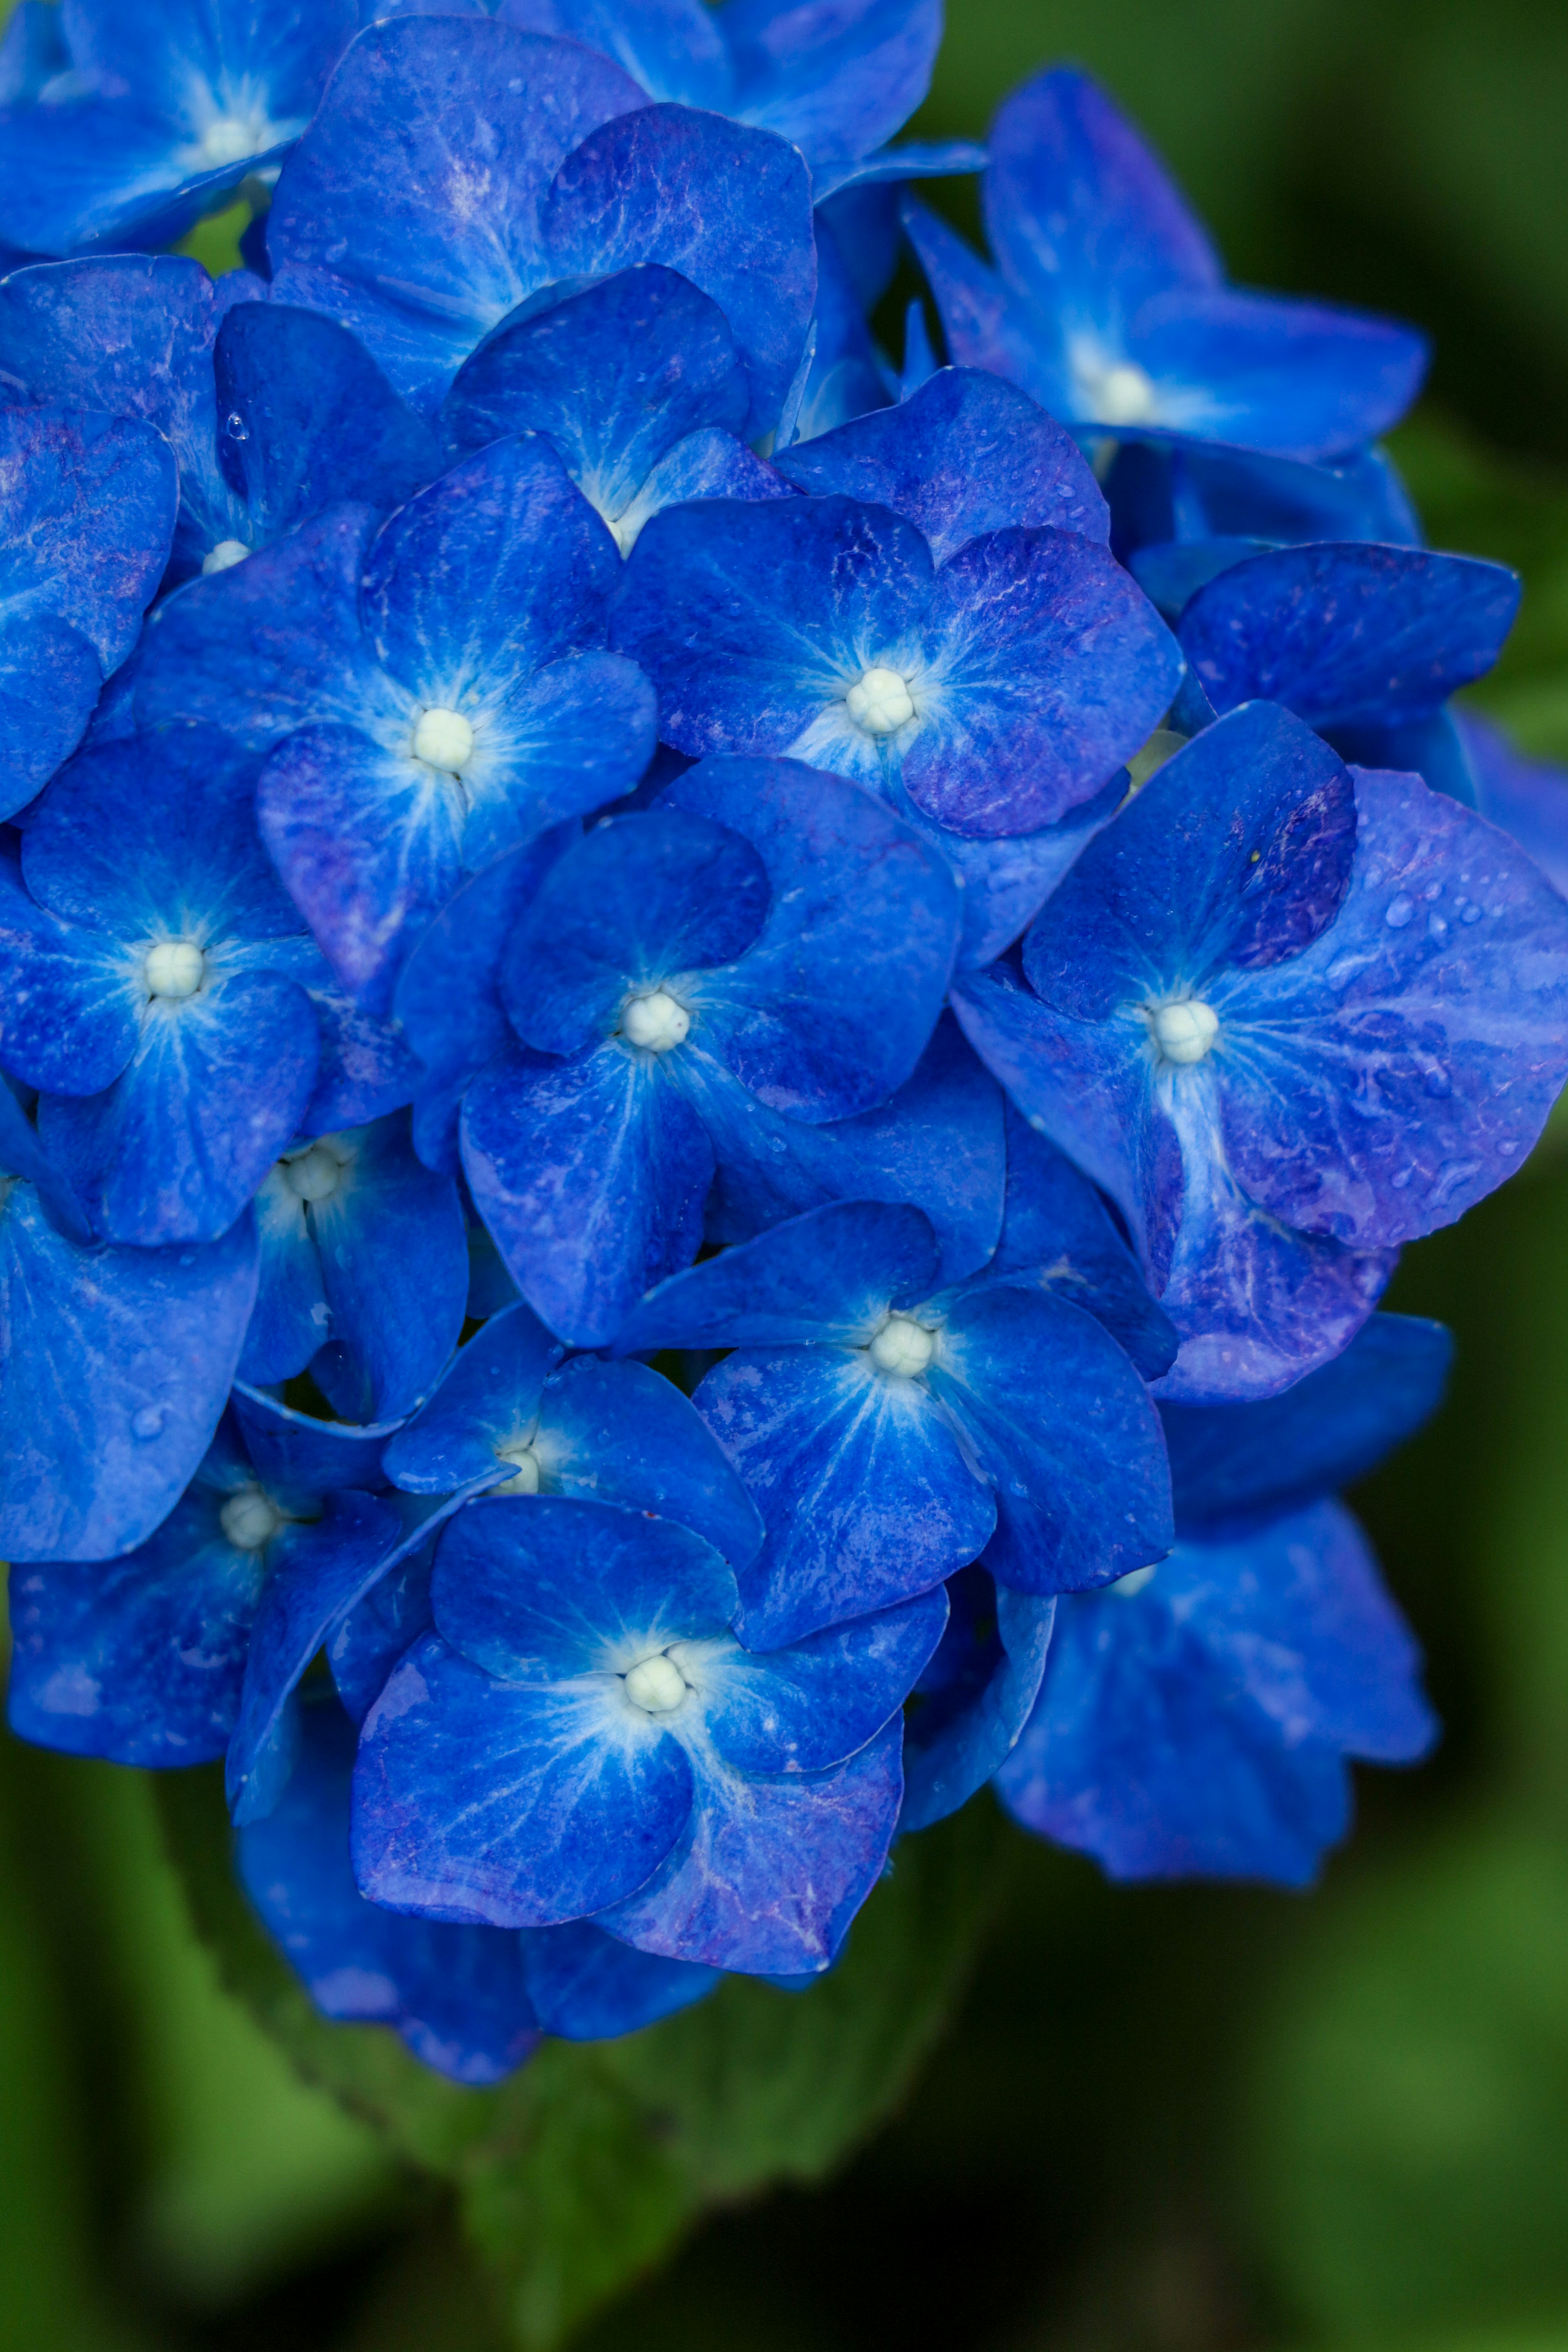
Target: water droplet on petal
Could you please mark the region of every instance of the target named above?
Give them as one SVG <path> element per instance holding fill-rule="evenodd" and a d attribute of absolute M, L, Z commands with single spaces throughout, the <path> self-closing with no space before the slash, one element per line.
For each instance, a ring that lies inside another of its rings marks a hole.
<path fill-rule="evenodd" d="M 1406 926 L 1412 919 L 1415 910 L 1413 900 L 1402 894 L 1394 898 L 1389 904 L 1385 913 L 1385 921 L 1388 927 L 1398 929 Z"/>
<path fill-rule="evenodd" d="M 1472 901 L 1464 903 L 1460 909 L 1460 920 L 1467 925 L 1471 925 L 1481 919 L 1484 910 L 1480 906 Z"/>
<path fill-rule="evenodd" d="M 131 1425 L 133 1436 L 141 1441 L 149 1441 L 157 1437 L 162 1432 L 166 1417 L 166 1408 L 161 1405 L 150 1405 L 140 1410 L 133 1415 Z"/>
<path fill-rule="evenodd" d="M 1448 1072 L 1440 1066 L 1434 1066 L 1426 1075 L 1425 1084 L 1427 1094 L 1435 1099 L 1447 1099 L 1452 1093 L 1452 1083 Z"/>
<path fill-rule="evenodd" d="M 230 439 L 236 442 L 243 442 L 248 439 L 248 431 L 243 417 L 239 412 L 231 412 L 225 419 L 225 431 Z"/>

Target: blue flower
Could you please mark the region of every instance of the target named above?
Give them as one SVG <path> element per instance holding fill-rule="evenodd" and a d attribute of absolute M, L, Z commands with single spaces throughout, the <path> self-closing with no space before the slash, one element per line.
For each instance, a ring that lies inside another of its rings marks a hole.
<path fill-rule="evenodd" d="M 335 60 L 357 27 L 357 0 L 287 0 L 264 9 L 235 0 L 69 0 L 61 13 L 71 68 L 0 122 L 0 241 L 29 255 L 61 255 L 94 247 L 154 247 L 172 242 L 249 174 L 272 169 L 307 125 Z"/>
<path fill-rule="evenodd" d="M 267 859 L 255 826 L 255 762 L 204 730 L 175 730 L 84 751 L 56 780 L 24 836 L 20 862 L 0 865 L 0 1054 L 17 1077 L 41 1090 L 40 1131 L 98 1234 L 143 1245 L 214 1239 L 235 1222 L 298 1125 L 316 1085 L 319 1052 L 316 1012 L 297 976 L 318 961 Z"/>
<path fill-rule="evenodd" d="M 1004 101 L 991 131 L 982 205 L 997 270 L 984 266 L 951 230 L 915 205 L 906 208 L 905 223 L 937 299 L 953 357 L 1020 383 L 1064 423 L 1125 433 L 1185 436 L 1312 460 L 1354 451 L 1396 422 L 1418 389 L 1427 359 L 1425 341 L 1411 329 L 1327 306 L 1260 295 L 1227 286 L 1214 247 L 1155 157 L 1100 89 L 1082 73 L 1061 68 L 1040 74 Z"/>
<path fill-rule="evenodd" d="M 526 1299 L 557 1334 L 579 1347 L 609 1343 L 643 1290 L 695 1256 L 716 1160 L 709 1127 L 745 1117 L 748 1098 L 807 1124 L 846 1118 L 885 1100 L 909 1077 L 935 1027 L 951 968 L 958 925 L 957 895 L 946 870 L 896 818 L 852 786 L 790 763 L 712 761 L 677 779 L 653 811 L 603 823 L 553 866 L 513 935 L 500 991 L 523 1045 L 493 1064 L 468 1091 L 463 1112 L 463 1161 L 475 1199 Z"/>
<path fill-rule="evenodd" d="M 410 1148 L 406 1116 L 392 1116 L 360 1129 L 328 1133 L 295 1142 L 270 1171 L 256 1200 L 261 1265 L 258 1295 L 239 1370 L 245 1381 L 266 1388 L 309 1370 L 336 1412 L 355 1423 L 393 1420 L 406 1414 L 431 1389 L 456 1347 L 466 1311 L 470 1274 L 465 1216 L 455 1181 L 424 1168 Z"/>
<path fill-rule="evenodd" d="M 286 165 L 267 222 L 277 296 L 332 316 L 352 328 L 405 399 L 432 415 L 467 356 L 520 305 L 550 286 L 602 278 L 645 262 L 678 271 L 717 304 L 733 331 L 752 393 L 746 438 L 773 430 L 796 373 L 811 310 L 814 278 L 809 172 L 799 152 L 782 139 L 680 106 L 654 105 L 620 68 L 574 43 L 551 41 L 485 18 L 409 17 L 368 27 L 346 56 L 310 131 Z"/>
<path fill-rule="evenodd" d="M 1367 541 L 1417 547 L 1424 539 L 1418 518 L 1393 463 L 1382 448 L 1358 450 L 1331 464 L 1314 464 L 1211 444 L 1124 439 L 1106 467 L 1106 444 L 1100 444 L 1103 486 L 1113 517 L 1112 544 L 1123 562 L 1137 557 L 1137 573 L 1161 611 L 1172 617 L 1216 569 L 1269 547 L 1315 541 Z"/>
<path fill-rule="evenodd" d="M 1032 833 L 1092 799 L 1164 716 L 1181 677 L 1180 656 L 1163 623 L 1104 547 L 1071 530 L 1013 526 L 969 539 L 939 564 L 923 530 L 884 507 L 834 494 L 762 504 L 706 503 L 668 509 L 647 526 L 632 553 L 612 621 L 612 642 L 640 663 L 658 688 L 660 736 L 685 753 L 789 754 L 882 789 L 902 788 L 918 811 L 950 831 L 980 837 Z M 1071 477 L 1048 504 L 1080 504 Z M 962 530 L 961 509 L 942 518 L 946 528 Z"/>
<path fill-rule="evenodd" d="M 653 704 L 648 683 L 626 658 L 601 651 L 606 603 L 622 570 L 612 544 L 545 442 L 531 435 L 495 443 L 409 501 L 379 531 L 364 509 L 336 507 L 286 541 L 164 605 L 139 667 L 135 708 L 144 719 L 205 719 L 267 758 L 256 794 L 261 830 L 278 871 L 342 984 L 368 1013 L 385 1013 L 401 962 L 462 879 L 512 846 L 632 788 L 653 749 Z"/>
<path fill-rule="evenodd" d="M 1419 1689 L 1419 1656 L 1353 1517 L 1328 1496 L 1416 1430 L 1439 1402 L 1451 1349 L 1441 1326 L 1379 1315 L 1339 1359 L 1266 1403 L 1165 1410 L 1176 1503 L 1178 1542 L 1169 1559 L 1106 1593 L 1061 1602 L 1043 1689 L 1030 1724 L 996 1779 L 1004 1804 L 1025 1827 L 1093 1855 L 1113 1878 L 1245 1877 L 1303 1885 L 1349 1823 L 1348 1757 L 1406 1764 L 1428 1749 L 1437 1727 Z"/>
<path fill-rule="evenodd" d="M 1519 577 L 1501 565 L 1416 548 L 1329 542 L 1246 554 L 1212 572 L 1172 618 L 1189 666 L 1177 716 L 1192 730 L 1251 698 L 1268 699 L 1294 710 L 1346 757 L 1367 766 L 1419 772 L 1429 784 L 1473 805 L 1474 789 L 1460 742 L 1443 707 L 1448 696 L 1492 668 L 1518 610 Z M 1134 556 L 1132 568 L 1154 592 L 1146 564 Z"/>
<path fill-rule="evenodd" d="M 330 320 L 266 299 L 267 288 L 242 271 L 214 281 L 198 262 L 172 256 L 119 255 L 20 269 L 0 284 L 0 385 L 19 400 L 63 402 L 141 419 L 166 437 L 179 465 L 181 503 L 170 574 L 172 581 L 225 568 L 298 527 L 330 502 L 353 499 L 388 510 L 443 470 L 433 431 L 406 407 L 352 335 Z"/>
<path fill-rule="evenodd" d="M 639 1363 L 605 1363 L 587 1355 L 561 1363 L 564 1349 L 520 1304 L 499 1314 L 458 1353 L 433 1396 L 389 1444 L 384 1471 L 394 1486 L 411 1494 L 443 1496 L 486 1481 L 497 1493 L 563 1495 L 640 1508 L 692 1528 L 735 1567 L 744 1566 L 762 1545 L 762 1523 L 734 1471 L 687 1399 L 666 1380 Z"/>
<path fill-rule="evenodd" d="M 227 1396 L 256 1292 L 257 1246 L 249 1217 L 205 1248 L 121 1249 L 92 1245 L 80 1212 L 9 1087 L 0 1081 L 0 1554 L 11 1561 L 106 1559 L 142 1542 L 176 1502 L 210 1443 Z"/>
<path fill-rule="evenodd" d="M 328 1703 L 303 1709 L 299 1754 L 284 1796 L 272 1814 L 242 1829 L 237 1843 L 238 1873 L 253 1904 L 325 2015 L 340 2021 L 380 2023 L 396 2030 L 423 2063 L 462 2084 L 488 2084 L 505 2078 L 531 2055 L 543 2032 L 575 2040 L 602 2040 L 634 2031 L 704 1997 L 717 1982 L 716 1971 L 636 1952 L 587 1922 L 520 1933 L 410 1917 L 366 1901 L 355 1884 L 350 1854 L 350 1797 L 355 1738 L 348 1719 Z"/>
<path fill-rule="evenodd" d="M 1568 1073 L 1568 923 L 1551 888 L 1492 827 L 1412 776 L 1345 770 L 1335 754 L 1288 712 L 1254 702 L 1218 720 L 1168 762 L 1083 853 L 1024 941 L 1021 981 L 1004 964 L 956 982 L 954 1003 L 973 1043 L 1031 1120 L 1116 1202 L 1134 1236 L 1151 1286 L 1183 1338 L 1182 1354 L 1164 1392 L 1191 1402 L 1269 1395 L 1338 1351 L 1367 1317 L 1402 1242 L 1451 1222 L 1522 1162 Z"/>
<path fill-rule="evenodd" d="M 42 408 L 0 410 L 0 612 L 5 628 L 0 662 L 0 820 L 27 804 L 78 744 L 105 681 L 131 652 L 167 560 L 174 521 L 174 469 L 165 443 L 144 425 Z"/>
<path fill-rule="evenodd" d="M 397 1514 L 359 1486 L 375 1475 L 354 1436 L 337 1443 L 323 1424 L 311 1467 L 325 1485 L 301 1485 L 287 1475 L 293 1466 L 267 1424 L 277 1410 L 241 1391 L 185 1493 L 147 1541 L 110 1563 L 53 1562 L 16 1573 L 10 1595 L 15 1643 L 8 1706 L 13 1729 L 41 1745 L 138 1766 L 191 1765 L 230 1754 L 231 1779 L 242 1790 L 259 1760 L 272 1790 L 287 1777 L 288 1739 L 275 1740 L 293 1676 L 278 1686 L 279 1625 L 300 1612 L 329 1617 L 359 1590 L 402 1534 Z"/>
<path fill-rule="evenodd" d="M 409 1651 L 366 1720 L 355 1774 L 354 1861 L 361 1889 L 392 1907 L 460 1921 L 533 1927 L 591 1916 L 640 1950 L 767 1974 L 814 1973 L 828 1967 L 883 1864 L 901 1798 L 899 1706 L 939 1639 L 947 1606 L 939 1592 L 761 1658 L 740 1648 L 730 1630 L 737 1603 L 733 1574 L 703 1539 L 670 1522 L 603 1504 L 542 1496 L 486 1503 L 461 1512 L 442 1534 L 431 1591 L 436 1631 Z"/>
<path fill-rule="evenodd" d="M 454 459 L 505 436 L 532 429 L 547 436 L 573 480 L 610 529 L 622 554 L 629 551 L 644 523 L 664 506 L 695 499 L 774 499 L 789 496 L 789 487 L 738 439 L 750 410 L 752 392 L 733 334 L 718 305 L 674 270 L 646 264 L 620 273 L 501 327 L 464 363 L 443 406 L 440 422 Z"/>
<path fill-rule="evenodd" d="M 984 1552 L 998 1580 L 1038 1595 L 1103 1583 L 1161 1557 L 1171 1542 L 1168 1477 L 1156 1413 L 1135 1367 L 1097 1318 L 1099 1260 L 1115 1260 L 1117 1237 L 1091 1195 L 1080 1205 L 1079 1227 L 1098 1217 L 1086 1249 L 1075 1249 L 1071 1213 L 1057 1232 L 1050 1194 L 1037 1202 L 1027 1166 L 1002 1239 L 1000 1271 L 939 1292 L 935 1234 L 918 1209 L 849 1202 L 809 1212 L 662 1285 L 630 1316 L 618 1346 L 628 1352 L 667 1346 L 734 1349 L 704 1378 L 694 1401 L 759 1508 L 768 1534 L 758 1558 L 739 1567 L 737 1630 L 748 1646 L 764 1651 L 927 1591 Z M 1137 1279 L 1124 1253 L 1111 1277 L 1114 1313 Z M 1036 1247 L 1015 1267 L 1009 1244 L 1027 1236 Z M 1152 1368 L 1164 1370 L 1172 1349 L 1155 1346 Z"/>

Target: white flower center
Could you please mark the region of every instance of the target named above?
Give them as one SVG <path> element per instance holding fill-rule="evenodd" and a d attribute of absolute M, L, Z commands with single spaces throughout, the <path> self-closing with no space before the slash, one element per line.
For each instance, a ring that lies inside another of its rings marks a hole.
<path fill-rule="evenodd" d="M 661 988 L 646 994 L 629 998 L 622 1008 L 621 1033 L 631 1045 L 656 1054 L 665 1053 L 684 1043 L 691 1028 L 691 1015 L 675 998 Z"/>
<path fill-rule="evenodd" d="M 1147 1009 L 1147 1017 L 1154 1040 L 1163 1059 L 1183 1066 L 1201 1063 L 1212 1047 L 1219 1029 L 1218 1016 L 1206 1002 L 1194 998 Z"/>
<path fill-rule="evenodd" d="M 230 538 L 217 542 L 204 557 L 201 569 L 204 577 L 231 569 L 246 559 L 251 551 L 245 542 Z"/>
<path fill-rule="evenodd" d="M 497 1460 L 514 1465 L 515 1474 L 512 1478 L 490 1490 L 494 1496 L 533 1496 L 538 1493 L 540 1486 L 540 1467 L 538 1458 L 531 1444 L 519 1444 L 497 1449 Z"/>
<path fill-rule="evenodd" d="M 869 1352 L 873 1363 L 884 1372 L 911 1379 L 926 1370 L 936 1351 L 936 1335 L 908 1317 L 893 1315 L 871 1341 Z"/>
<path fill-rule="evenodd" d="M 473 730 L 467 719 L 455 709 L 434 705 L 423 711 L 413 737 L 413 755 L 435 768 L 455 773 L 460 772 L 472 756 L 475 741 Z"/>
<path fill-rule="evenodd" d="M 301 1154 L 285 1160 L 281 1164 L 282 1180 L 287 1189 L 303 1202 L 319 1202 L 330 1197 L 339 1188 L 342 1176 L 341 1163 L 326 1144 L 319 1142 Z"/>
<path fill-rule="evenodd" d="M 205 957 L 200 946 L 191 940 L 156 941 L 146 952 L 142 971 L 143 982 L 151 997 L 180 1001 L 191 997 L 201 988 L 205 968 Z"/>
<path fill-rule="evenodd" d="M 915 716 L 915 707 L 905 678 L 896 671 L 880 665 L 868 667 L 847 691 L 846 705 L 850 718 L 867 733 L 878 737 L 891 735 Z"/>
<path fill-rule="evenodd" d="M 199 152 L 203 163 L 209 168 L 218 168 L 263 152 L 275 142 L 272 126 L 267 122 L 230 116 L 220 116 L 208 125 L 199 142 Z"/>
<path fill-rule="evenodd" d="M 1158 404 L 1155 383 L 1142 367 L 1124 362 L 1110 365 L 1089 380 L 1088 391 L 1096 421 L 1108 425 L 1148 424 L 1156 421 Z"/>
<path fill-rule="evenodd" d="M 687 1696 L 687 1685 L 676 1664 L 667 1654 L 660 1653 L 646 1657 L 632 1667 L 623 1678 L 627 1698 L 641 1710 L 652 1715 L 670 1714 L 681 1706 Z"/>
<path fill-rule="evenodd" d="M 242 1551 L 257 1552 L 265 1547 L 283 1523 L 283 1515 L 259 1487 L 251 1487 L 234 1495 L 224 1505 L 219 1517 L 223 1534 L 230 1545 Z"/>

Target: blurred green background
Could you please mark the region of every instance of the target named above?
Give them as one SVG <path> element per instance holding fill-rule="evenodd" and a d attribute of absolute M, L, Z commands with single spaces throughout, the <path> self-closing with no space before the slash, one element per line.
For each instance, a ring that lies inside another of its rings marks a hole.
<path fill-rule="evenodd" d="M 579 2339 L 592 2352 L 1568 2352 L 1568 1140 L 1552 1136 L 1507 1193 L 1408 1255 L 1390 1303 L 1455 1325 L 1460 1370 L 1439 1423 L 1357 1498 L 1428 1652 L 1447 1740 L 1422 1773 L 1363 1777 L 1361 1829 L 1314 1895 L 1108 1889 L 1090 1866 L 1014 1840 L 1002 1913 L 951 2031 L 900 2113 L 835 2181 L 727 2211 Z M 1093 5 L 953 0 L 948 44 L 922 130 L 977 132 L 1001 92 L 1042 60 L 1066 55 L 1096 69 L 1157 140 L 1218 232 L 1238 277 L 1403 311 L 1437 338 L 1431 396 L 1396 445 L 1437 541 L 1518 562 L 1528 592 L 1515 646 L 1481 698 L 1532 748 L 1568 759 L 1568 21 L 1559 0 L 1093 0 Z M 486 2352 L 502 2342 L 446 2200 L 287 2063 L 225 1992 L 189 1928 L 142 1780 L 5 1744 L 0 1749 L 0 2347 L 6 2352 Z"/>

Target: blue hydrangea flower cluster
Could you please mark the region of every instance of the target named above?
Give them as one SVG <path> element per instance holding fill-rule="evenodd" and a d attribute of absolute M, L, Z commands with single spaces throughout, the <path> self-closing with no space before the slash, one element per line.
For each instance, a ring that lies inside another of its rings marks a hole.
<path fill-rule="evenodd" d="M 1340 1495 L 1437 1407 L 1448 1335 L 1376 1307 L 1404 1244 L 1454 1220 L 1524 1160 L 1568 1073 L 1568 790 L 1449 701 L 1496 660 L 1520 592 L 1500 566 L 1429 550 L 1378 437 L 1416 393 L 1425 347 L 1399 324 L 1239 289 L 1139 135 L 1080 73 L 1044 72 L 1004 104 L 988 146 L 890 144 L 925 92 L 938 0 L 461 0 L 360 12 L 355 0 L 22 0 L 0 53 L 0 1551 L 12 1562 L 10 1723 L 29 1740 L 141 1767 L 224 1762 L 244 1886 L 326 2013 L 382 2021 L 458 2081 L 495 2081 L 539 2041 L 626 2033 L 745 1973 L 796 1988 L 831 1968 L 894 1847 L 992 1785 L 1014 1820 L 1124 1876 L 1310 1880 L 1348 1822 L 1348 1759 L 1410 1762 L 1435 1737 L 1415 1645 Z M 164 247 L 243 189 L 247 267 L 217 278 Z M 908 192 L 914 181 L 980 170 L 988 261 Z M 869 326 L 902 246 L 926 274 L 895 366 Z"/>

